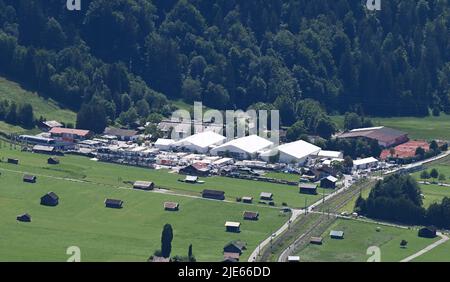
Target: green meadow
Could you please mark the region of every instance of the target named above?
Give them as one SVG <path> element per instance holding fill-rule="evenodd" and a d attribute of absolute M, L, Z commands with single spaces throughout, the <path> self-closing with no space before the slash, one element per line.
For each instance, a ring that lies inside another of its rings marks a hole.
<path fill-rule="evenodd" d="M 417 230 L 412 230 L 394 227 L 383 226 L 373 223 L 369 223 L 353 220 L 338 219 L 329 229 L 322 234 L 323 239 L 323 245 L 309 245 L 303 250 L 299 252 L 300 260 L 306 262 L 324 261 L 331 262 L 364 262 L 368 260 L 371 255 L 367 255 L 367 249 L 372 246 L 376 246 L 380 248 L 382 262 L 397 262 L 419 251 L 439 239 L 427 239 L 418 237 Z M 335 230 L 344 231 L 344 240 L 331 239 L 329 235 L 331 230 Z M 405 239 L 408 243 L 407 248 L 400 248 L 400 242 Z M 379 226 L 379 231 L 376 230 Z"/>
<path fill-rule="evenodd" d="M 283 214 L 277 209 L 267 207 L 215 201 L 160 193 L 140 191 L 129 188 L 115 188 L 114 186 L 56 178 L 52 176 L 39 176 L 36 185 L 22 182 L 22 173 L 4 169 L 6 164 L 2 163 L 0 182 L 0 261 L 66 261 L 69 256 L 65 254 L 68 247 L 75 246 L 81 248 L 81 261 L 145 261 L 160 245 L 160 238 L 163 225 L 170 222 L 174 230 L 174 235 L 172 255 L 186 255 L 189 244 L 193 244 L 194 254 L 199 261 L 219 261 L 223 258 L 222 247 L 231 240 L 244 240 L 248 245 L 248 250 L 243 253 L 241 260 L 246 260 L 255 247 L 288 219 L 288 215 Z M 40 197 L 50 191 L 56 192 L 61 201 L 57 207 L 44 207 L 39 204 Z M 120 210 L 104 208 L 104 198 L 122 199 L 125 206 Z M 238 221 L 242 223 L 240 233 L 226 233 L 224 227 L 225 221 Z M 246 210 L 256 211 L 260 212 L 260 221 L 242 221 L 242 213 Z M 174 201 L 180 203 L 180 210 L 176 212 L 168 212 L 163 210 L 164 201 Z M 27 212 L 32 216 L 32 223 L 18 223 L 15 216 Z"/>
<path fill-rule="evenodd" d="M 42 116 L 49 120 L 57 120 L 62 122 L 75 124 L 76 118 L 76 113 L 68 109 L 65 109 L 52 99 L 48 99 L 38 95 L 37 93 L 31 92 L 24 89 L 18 84 L 2 77 L 0 77 L 0 100 L 14 101 L 18 104 L 27 103 L 31 104 L 33 107 L 35 117 L 38 118 Z M 26 131 L 19 127 L 8 125 L 4 123 L 0 123 L 0 130 L 2 131 L 16 133 Z"/>

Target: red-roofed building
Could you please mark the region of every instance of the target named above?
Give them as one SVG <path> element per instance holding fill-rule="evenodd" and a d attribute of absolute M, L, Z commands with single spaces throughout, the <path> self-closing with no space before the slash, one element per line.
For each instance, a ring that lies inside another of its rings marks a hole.
<path fill-rule="evenodd" d="M 380 158 L 383 160 L 390 158 L 390 157 L 395 158 L 403 159 L 415 156 L 416 150 L 420 147 L 426 151 L 430 150 L 429 144 L 425 141 L 419 141 L 421 140 L 417 141 L 409 141 L 403 144 L 397 146 L 392 149 L 396 152 L 392 156 L 391 153 L 391 149 L 386 149 L 382 151 Z"/>
<path fill-rule="evenodd" d="M 52 128 L 49 132 L 54 139 L 58 141 L 67 142 L 74 143 L 72 142 L 84 140 L 88 138 L 92 135 L 91 131 L 87 130 L 76 129 L 66 128 L 54 127 L 56 128 Z"/>

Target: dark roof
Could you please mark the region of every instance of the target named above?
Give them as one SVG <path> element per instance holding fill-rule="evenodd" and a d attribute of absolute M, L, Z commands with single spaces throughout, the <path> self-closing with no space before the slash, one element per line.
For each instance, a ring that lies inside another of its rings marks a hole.
<path fill-rule="evenodd" d="M 54 200 L 58 200 L 59 198 L 54 192 L 50 192 L 45 195 L 44 194 L 44 198 L 46 196 L 48 196 Z"/>
<path fill-rule="evenodd" d="M 202 194 L 206 194 L 213 195 L 223 196 L 225 193 L 224 191 L 214 190 L 210 190 L 207 189 L 203 190 Z"/>
<path fill-rule="evenodd" d="M 242 241 L 236 240 L 238 241 L 232 241 L 225 245 L 224 248 L 225 248 L 231 245 L 234 246 L 240 250 L 241 250 L 241 251 L 246 249 L 246 243 Z"/>
<path fill-rule="evenodd" d="M 132 137 L 137 135 L 138 133 L 138 132 L 134 130 L 121 129 L 119 128 L 109 127 L 105 129 L 104 134 L 107 135 L 119 136 L 126 137 Z"/>
<path fill-rule="evenodd" d="M 114 199 L 106 199 L 105 202 L 105 204 L 120 205 L 124 204 L 123 203 L 123 201 L 122 200 Z"/>
<path fill-rule="evenodd" d="M 384 142 L 387 142 L 400 137 L 407 135 L 407 133 L 394 129 L 386 127 L 375 127 L 371 128 L 357 130 L 353 130 L 342 134 L 337 137 L 342 138 L 351 138 L 364 137 Z"/>

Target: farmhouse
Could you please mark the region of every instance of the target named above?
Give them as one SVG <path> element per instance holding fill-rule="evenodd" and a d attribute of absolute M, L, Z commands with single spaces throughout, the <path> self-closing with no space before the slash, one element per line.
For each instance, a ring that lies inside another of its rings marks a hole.
<path fill-rule="evenodd" d="M 338 231 L 332 230 L 330 233 L 330 237 L 333 239 L 344 239 L 344 232 L 342 231 Z"/>
<path fill-rule="evenodd" d="M 435 227 L 423 227 L 425 228 L 421 228 L 418 232 L 418 236 L 420 237 L 427 238 L 435 238 L 437 235 L 437 231 Z"/>
<path fill-rule="evenodd" d="M 260 195 L 260 199 L 263 200 L 271 201 L 273 198 L 273 194 L 271 193 L 266 192 L 262 192 Z"/>
<path fill-rule="evenodd" d="M 63 127 L 63 126 L 60 122 L 53 120 L 49 121 L 43 121 L 40 126 L 40 128 L 44 131 L 48 131 L 52 129 L 52 128 L 59 127 Z"/>
<path fill-rule="evenodd" d="M 235 253 L 241 255 L 244 250 L 246 250 L 246 246 L 245 242 L 239 241 L 232 241 L 224 246 L 223 251 L 225 253 Z"/>
<path fill-rule="evenodd" d="M 315 156 L 320 152 L 321 148 L 309 143 L 301 140 L 295 142 L 284 144 L 279 146 L 275 149 L 261 154 L 261 159 L 268 161 L 271 155 L 279 153 L 279 162 L 289 164 L 294 163 L 303 164 L 307 161 L 308 157 Z"/>
<path fill-rule="evenodd" d="M 227 221 L 225 224 L 226 231 L 228 232 L 239 233 L 240 231 L 240 225 L 242 225 L 238 222 L 235 222 Z"/>
<path fill-rule="evenodd" d="M 168 151 L 175 142 L 175 140 L 169 139 L 159 138 L 154 144 L 155 147 L 161 150 Z"/>
<path fill-rule="evenodd" d="M 311 237 L 310 242 L 311 244 L 318 245 L 322 245 L 323 241 L 323 238 L 321 237 Z"/>
<path fill-rule="evenodd" d="M 202 197 L 205 198 L 219 200 L 224 200 L 225 198 L 225 193 L 224 191 L 212 190 L 205 189 L 202 193 Z"/>
<path fill-rule="evenodd" d="M 329 188 L 333 189 L 336 188 L 336 184 L 338 180 L 337 178 L 331 175 L 327 177 L 322 179 L 320 182 L 320 186 L 323 188 Z"/>
<path fill-rule="evenodd" d="M 211 150 L 211 154 L 215 155 L 226 156 L 232 157 L 238 159 L 248 159 L 255 158 L 259 152 L 269 149 L 273 144 L 272 142 L 266 139 L 256 135 L 251 135 L 244 137 L 235 139 L 219 146 Z"/>
<path fill-rule="evenodd" d="M 18 215 L 16 218 L 17 221 L 24 222 L 31 222 L 31 217 L 28 213 L 24 213 L 26 214 Z"/>
<path fill-rule="evenodd" d="M 248 220 L 257 221 L 259 218 L 259 213 L 257 212 L 248 211 L 244 211 L 243 216 L 244 220 Z"/>
<path fill-rule="evenodd" d="M 223 135 L 210 131 L 205 131 L 207 132 L 203 132 L 195 134 L 180 140 L 176 142 L 171 145 L 172 148 L 178 149 L 186 151 L 201 153 L 207 153 L 211 147 L 216 146 L 223 144 L 226 139 Z"/>
<path fill-rule="evenodd" d="M 138 133 L 136 130 L 130 130 L 117 128 L 111 127 L 107 127 L 104 131 L 104 135 L 113 136 L 117 137 L 118 140 L 125 141 L 135 141 L 139 138 Z"/>
<path fill-rule="evenodd" d="M 32 175 L 24 175 L 23 178 L 23 182 L 30 183 L 36 183 L 37 179 L 37 177 Z"/>
<path fill-rule="evenodd" d="M 105 199 L 105 207 L 110 208 L 121 209 L 123 206 L 123 202 L 122 200 L 114 199 Z"/>
<path fill-rule="evenodd" d="M 407 133 L 394 129 L 392 129 L 387 127 L 382 126 L 378 127 L 364 128 L 354 129 L 349 131 L 338 136 L 338 138 L 364 138 L 373 140 L 377 141 L 379 145 L 386 148 L 394 146 L 407 142 L 409 139 Z"/>
<path fill-rule="evenodd" d="M 89 130 L 73 129 L 69 128 L 65 128 L 55 127 L 56 128 L 52 128 L 49 132 L 51 135 L 51 137 L 58 141 L 64 142 L 73 143 L 76 141 L 81 141 L 89 138 L 92 134 Z"/>
<path fill-rule="evenodd" d="M 353 162 L 353 169 L 356 170 L 361 170 L 370 168 L 378 166 L 379 161 L 376 159 L 372 157 L 367 158 L 355 160 Z"/>
<path fill-rule="evenodd" d="M 40 202 L 41 205 L 48 206 L 57 206 L 59 203 L 59 198 L 54 192 L 50 192 L 41 197 Z"/>
<path fill-rule="evenodd" d="M 317 184 L 311 183 L 299 183 L 299 192 L 303 194 L 317 195 Z"/>
<path fill-rule="evenodd" d="M 56 165 L 60 163 L 59 159 L 58 159 L 54 157 L 50 157 L 52 158 L 48 158 L 47 163 L 51 165 Z"/>
<path fill-rule="evenodd" d="M 173 202 L 165 202 L 164 205 L 164 209 L 167 211 L 178 211 L 179 209 L 179 203 Z"/>
<path fill-rule="evenodd" d="M 210 172 L 210 170 L 208 167 L 208 165 L 203 163 L 198 162 L 193 164 L 192 164 L 183 168 L 179 170 L 179 173 L 182 174 L 194 176 L 208 176 Z"/>
<path fill-rule="evenodd" d="M 133 187 L 134 189 L 147 190 L 153 190 L 155 185 L 154 184 L 153 182 L 143 181 L 136 181 L 135 183 L 134 181 Z"/>

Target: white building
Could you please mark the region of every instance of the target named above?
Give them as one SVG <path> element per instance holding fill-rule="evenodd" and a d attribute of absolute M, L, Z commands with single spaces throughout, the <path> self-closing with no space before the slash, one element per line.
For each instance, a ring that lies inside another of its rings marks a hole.
<path fill-rule="evenodd" d="M 211 150 L 211 154 L 216 155 L 227 155 L 239 159 L 248 159 L 255 158 L 258 154 L 258 153 L 268 149 L 273 146 L 273 142 L 259 136 L 255 135 L 251 135 L 241 138 L 235 139 L 219 146 Z"/>
<path fill-rule="evenodd" d="M 207 132 L 198 133 L 185 138 L 176 142 L 171 145 L 171 148 L 176 148 L 193 152 L 203 153 L 207 153 L 211 147 L 216 146 L 223 144 L 226 139 L 223 135 L 210 131 L 205 131 Z"/>
<path fill-rule="evenodd" d="M 333 151 L 321 150 L 318 154 L 318 158 L 336 159 L 343 159 L 343 152 L 337 151 Z"/>
<path fill-rule="evenodd" d="M 162 150 L 166 151 L 170 149 L 170 147 L 175 141 L 171 139 L 166 139 L 160 138 L 155 142 L 154 146 L 159 149 Z"/>
<path fill-rule="evenodd" d="M 374 157 L 370 157 L 368 158 L 361 159 L 355 160 L 353 162 L 353 169 L 356 170 L 361 170 L 378 166 L 379 161 L 375 158 Z"/>
<path fill-rule="evenodd" d="M 279 153 L 279 162 L 288 164 L 293 163 L 301 163 L 301 164 L 305 163 L 308 157 L 315 156 L 320 152 L 321 148 L 309 143 L 302 140 L 297 141 L 281 145 L 275 149 L 269 152 L 266 152 L 261 155 L 261 158 L 268 161 L 271 155 Z"/>

